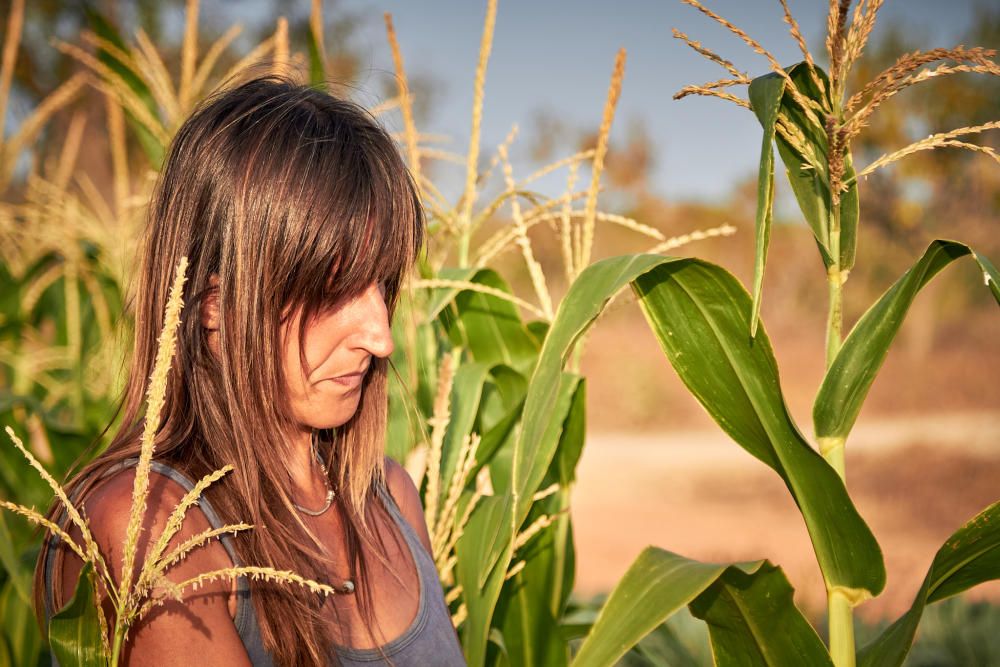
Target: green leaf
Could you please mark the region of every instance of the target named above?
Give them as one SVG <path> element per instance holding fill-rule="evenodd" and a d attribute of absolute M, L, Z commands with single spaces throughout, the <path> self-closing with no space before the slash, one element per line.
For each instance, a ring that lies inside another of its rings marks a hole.
<path fill-rule="evenodd" d="M 431 292 L 426 309 L 428 319 L 436 318 L 445 307 L 452 303 L 454 299 L 463 289 L 454 287 L 434 288 Z M 442 279 L 466 282 L 473 281 L 474 277 L 479 269 L 472 267 L 459 268 L 451 267 L 441 268 L 436 276 Z"/>
<path fill-rule="evenodd" d="M 317 35 L 312 28 L 312 22 L 310 22 L 310 29 L 307 36 L 307 40 L 309 56 L 309 81 L 311 85 L 325 91 L 327 86 L 325 59 L 325 55 L 322 50 L 321 45 L 321 35 Z"/>
<path fill-rule="evenodd" d="M 7 647 L 0 650 L 9 654 L 10 664 L 17 665 L 37 665 L 42 642 L 39 629 L 34 616 L 34 608 L 31 602 L 22 600 L 8 581 L 0 593 L 0 636 Z M 0 665 L 4 656 L 0 655 Z"/>
<path fill-rule="evenodd" d="M 784 90 L 780 106 L 781 115 L 798 130 L 814 159 L 812 163 L 797 149 L 787 142 L 780 133 L 775 135 L 775 141 L 789 181 L 804 218 L 812 230 L 826 268 L 833 264 L 830 236 L 831 200 L 826 168 L 828 163 L 828 144 L 825 128 L 819 127 L 807 117 L 788 91 Z M 840 269 L 849 270 L 854 264 L 856 251 L 859 204 L 857 187 L 851 156 L 847 153 L 843 179 L 851 184 L 841 196 L 840 207 Z M 825 109 L 831 108 L 830 101 L 814 82 L 806 63 L 800 62 L 785 70 L 803 96 L 817 102 Z M 829 81 L 826 73 L 818 65 L 815 70 L 824 87 L 829 91 Z M 784 80 L 778 74 L 770 73 L 758 78 Z"/>
<path fill-rule="evenodd" d="M 558 473 L 558 481 L 563 487 L 568 486 L 576 480 L 575 471 L 581 455 L 585 441 L 586 421 L 586 380 L 582 377 L 573 396 L 570 409 L 562 428 L 562 433 L 556 455 L 555 463 Z"/>
<path fill-rule="evenodd" d="M 0 512 L 0 562 L 8 576 L 8 584 L 12 585 L 21 601 L 30 605 L 32 601 L 30 572 L 23 567 L 16 551 L 14 536 L 8 528 L 4 514 Z"/>
<path fill-rule="evenodd" d="M 506 583 L 502 591 L 497 613 L 503 620 L 503 632 L 509 653 L 518 657 L 512 664 L 529 665 L 565 665 L 568 660 L 566 643 L 552 640 L 560 631 L 558 620 L 563 617 L 575 577 L 575 556 L 570 509 L 570 485 L 575 476 L 575 468 L 583 445 L 585 414 L 585 382 L 581 379 L 573 395 L 570 407 L 562 426 L 558 447 L 542 486 L 558 482 L 561 488 L 555 493 L 534 503 L 525 523 L 529 525 L 543 515 L 558 516 L 553 523 L 544 529 L 519 550 L 517 558 L 526 562 L 524 568 Z"/>
<path fill-rule="evenodd" d="M 487 365 L 473 362 L 468 362 L 459 366 L 454 376 L 450 396 L 450 417 L 442 444 L 441 463 L 441 480 L 451 480 L 454 476 L 458 460 L 459 450 L 466 435 L 472 433 L 480 405 L 480 401 L 490 370 Z M 448 488 L 442 488 L 439 506 L 448 492 Z"/>
<path fill-rule="evenodd" d="M 766 562 L 752 574 L 731 566 L 707 589 L 689 605 L 694 616 L 705 620 L 709 627 L 715 664 L 719 666 L 783 667 L 787 665 L 834 666 L 829 653 L 814 629 L 793 603 L 793 589 L 780 568 Z"/>
<path fill-rule="evenodd" d="M 755 256 L 752 313 L 750 321 L 750 335 L 755 336 L 759 315 L 763 277 L 773 216 L 774 182 L 774 158 L 772 144 L 775 137 L 775 127 L 784 91 L 785 81 L 775 74 L 763 77 L 758 77 L 751 82 L 748 93 L 751 106 L 764 130 L 759 164 L 758 183 L 758 195 L 755 222 Z"/>
<path fill-rule="evenodd" d="M 463 597 L 468 615 L 462 626 L 462 644 L 469 667 L 483 666 L 493 615 L 507 569 L 507 562 L 491 561 L 499 529 L 512 501 L 508 494 L 481 497 L 456 545 L 457 562 L 455 569 L 456 577 L 463 590 Z"/>
<path fill-rule="evenodd" d="M 855 423 L 864 401 L 910 306 L 919 291 L 941 270 L 956 259 L 972 253 L 995 299 L 1000 303 L 1000 275 L 990 261 L 964 244 L 946 240 L 934 240 L 921 258 L 891 287 L 879 299 L 858 321 L 846 339 L 824 378 L 813 407 L 814 428 L 817 438 L 845 439 Z"/>
<path fill-rule="evenodd" d="M 104 667 L 109 657 L 104 655 L 95 600 L 93 594 L 93 581 L 94 573 L 92 564 L 86 563 L 81 571 L 73 596 L 61 610 L 53 616 L 49 623 L 49 640 L 51 649 L 60 665 L 78 667 Z"/>
<path fill-rule="evenodd" d="M 911 646 L 926 605 L 954 596 L 980 583 L 1000 579 L 1000 501 L 985 509 L 951 536 L 939 550 L 910 609 L 871 643 L 862 648 L 858 655 L 858 667 L 897 667 L 902 664 Z"/>
<path fill-rule="evenodd" d="M 699 260 L 687 259 L 659 265 L 636 278 L 633 286 L 648 322 L 680 378 L 712 417 L 737 443 L 780 475 L 801 510 L 828 588 L 843 587 L 856 602 L 879 594 L 885 585 L 885 570 L 879 545 L 853 504 L 839 475 L 804 439 L 787 410 L 780 387 L 777 365 L 765 330 L 752 340 L 746 335 L 750 297 L 737 280 L 722 268 Z"/>
<path fill-rule="evenodd" d="M 490 466 L 495 496 L 484 498 L 479 502 L 490 501 L 485 508 L 476 508 L 456 548 L 458 560 L 457 575 L 463 587 L 468 614 L 466 625 L 468 629 L 463 642 L 470 665 L 481 663 L 489 628 L 512 555 L 514 530 L 523 524 L 531 505 L 530 500 L 542 478 L 537 480 L 528 495 L 527 508 L 522 516 L 514 514 L 515 502 L 511 495 L 513 473 L 511 468 L 517 464 L 517 457 L 506 448 L 494 454 Z M 545 429 L 533 443 L 537 453 L 551 463 L 559 442 L 563 425 L 571 408 L 580 379 L 577 375 L 560 371 L 560 383 L 552 397 Z M 513 522 L 515 516 L 520 516 L 516 527 Z M 470 656 L 476 656 L 475 664 Z"/>
<path fill-rule="evenodd" d="M 521 319 L 516 306 L 510 302 L 492 295 L 468 290 L 460 290 L 449 307 L 442 310 L 439 317 L 453 345 L 465 347 L 475 361 L 489 365 L 504 364 L 526 374 L 533 365 L 539 350 L 538 341 L 528 330 Z M 471 281 L 511 293 L 510 287 L 496 272 L 489 269 L 481 269 L 472 276 Z"/>
<path fill-rule="evenodd" d="M 694 616 L 705 620 L 709 627 L 715 663 L 721 667 L 736 665 L 783 667 L 787 665 L 833 666 L 825 647 L 813 628 L 794 605 L 791 587 L 780 569 L 765 560 L 727 564 L 702 563 L 655 547 L 646 547 L 613 590 L 572 663 L 572 667 L 610 666 L 644 637 L 685 605 L 689 605 Z"/>

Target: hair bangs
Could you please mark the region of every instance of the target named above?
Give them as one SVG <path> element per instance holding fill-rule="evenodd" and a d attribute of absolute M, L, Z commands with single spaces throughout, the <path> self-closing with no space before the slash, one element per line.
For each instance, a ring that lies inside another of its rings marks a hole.
<path fill-rule="evenodd" d="M 425 223 L 416 186 L 396 150 L 380 150 L 387 145 L 381 140 L 331 148 L 321 172 L 334 175 L 312 190 L 312 201 L 305 206 L 315 217 L 306 224 L 315 227 L 315 246 L 302 257 L 312 260 L 313 266 L 299 266 L 303 283 L 298 291 L 306 318 L 361 293 L 372 284 L 382 284 L 390 314 L 394 309 L 404 277 L 420 251 Z"/>

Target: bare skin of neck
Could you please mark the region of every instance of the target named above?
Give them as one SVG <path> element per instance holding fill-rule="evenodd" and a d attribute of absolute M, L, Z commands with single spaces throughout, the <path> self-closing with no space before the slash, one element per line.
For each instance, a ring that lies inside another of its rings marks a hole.
<path fill-rule="evenodd" d="M 298 505 L 311 509 L 318 509 L 324 506 L 326 499 L 327 487 L 320 468 L 311 451 L 311 430 L 300 431 L 296 438 L 287 464 L 289 472 L 295 485 L 294 500 Z"/>

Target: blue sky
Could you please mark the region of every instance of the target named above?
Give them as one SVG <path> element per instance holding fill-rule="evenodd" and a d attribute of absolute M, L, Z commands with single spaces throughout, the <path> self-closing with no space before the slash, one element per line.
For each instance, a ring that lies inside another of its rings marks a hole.
<path fill-rule="evenodd" d="M 760 129 L 750 113 L 718 99 L 692 97 L 675 102 L 671 97 L 681 86 L 718 79 L 725 73 L 670 36 L 674 26 L 731 60 L 752 76 L 767 72 L 767 63 L 719 26 L 679 0 L 583 0 L 556 2 L 552 0 L 500 0 L 486 82 L 480 154 L 491 155 L 516 122 L 520 128 L 519 142 L 511 150 L 516 175 L 524 176 L 535 167 L 526 155 L 535 113 L 544 111 L 581 130 L 598 127 L 616 52 L 621 46 L 627 50 L 626 72 L 611 139 L 624 144 L 629 124 L 641 120 L 654 147 L 650 189 L 667 199 L 712 200 L 725 196 L 737 181 L 753 176 L 759 153 Z M 324 7 L 329 19 L 341 12 L 362 16 L 360 31 L 350 37 L 353 50 L 361 54 L 362 68 L 356 99 L 364 105 L 376 104 L 394 74 L 382 17 L 383 12 L 391 12 L 409 75 L 434 80 L 432 114 L 420 131 L 452 136 L 448 149 L 464 154 L 469 141 L 474 74 L 486 4 L 486 0 L 327 0 Z M 975 6 L 990 0 L 886 0 L 874 39 L 891 23 L 902 24 L 926 48 L 953 45 L 973 20 Z M 751 34 L 786 64 L 802 59 L 786 28 L 778 0 L 705 0 L 706 4 Z M 202 0 L 201 23 L 225 27 L 236 21 L 271 26 L 279 12 L 308 15 L 309 0 L 285 4 L 267 0 Z M 827 3 L 822 0 L 788 0 L 814 52 L 822 55 Z M 464 181 L 463 168 L 444 163 L 435 177 L 440 188 L 454 200 Z M 563 173 L 537 185 L 548 196 L 562 191 Z M 16 126 L 21 109 L 15 99 L 8 110 L 8 132 Z M 167 16 L 177 31 L 182 30 L 183 13 Z M 386 120 L 391 129 L 401 129 L 401 122 L 396 114 Z M 572 148 L 563 145 L 555 157 L 567 156 Z"/>
<path fill-rule="evenodd" d="M 655 147 L 651 188 L 668 199 L 712 199 L 725 195 L 735 182 L 753 173 L 759 154 L 760 130 L 750 113 L 720 100 L 690 97 L 677 102 L 670 98 L 683 85 L 717 79 L 725 73 L 670 36 L 674 26 L 705 44 L 753 75 L 766 72 L 766 62 L 698 11 L 675 0 L 580 0 L 573 2 L 500 0 L 487 78 L 481 149 L 489 153 L 517 122 L 525 140 L 535 111 L 545 109 L 575 126 L 597 128 L 617 49 L 627 49 L 626 73 L 611 140 L 624 141 L 629 121 L 641 118 Z M 439 83 L 432 119 L 421 131 L 451 134 L 453 148 L 463 153 L 468 141 L 474 72 L 486 2 L 458 1 L 349 0 L 333 6 L 359 11 L 369 16 L 355 42 L 366 60 L 359 86 L 376 100 L 384 77 L 391 76 L 392 67 L 381 16 L 387 10 L 393 17 L 408 72 L 432 76 Z M 926 47 L 951 46 L 973 18 L 975 1 L 888 0 L 880 16 L 882 30 L 891 22 L 902 22 Z M 708 5 L 762 42 L 784 63 L 802 59 L 788 35 L 778 0 L 705 0 Z M 815 53 L 821 53 L 827 3 L 817 0 L 790 0 L 790 5 Z M 516 170 L 522 175 L 531 170 L 522 148 L 513 150 Z"/>

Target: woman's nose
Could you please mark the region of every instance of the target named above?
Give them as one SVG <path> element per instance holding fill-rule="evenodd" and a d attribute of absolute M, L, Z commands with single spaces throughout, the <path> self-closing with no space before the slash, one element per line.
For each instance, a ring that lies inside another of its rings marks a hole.
<path fill-rule="evenodd" d="M 379 285 L 373 284 L 361 295 L 358 305 L 360 309 L 359 316 L 361 330 L 359 344 L 365 348 L 374 356 L 382 358 L 390 356 L 394 349 L 394 345 L 388 315 L 388 311 L 382 290 Z"/>

